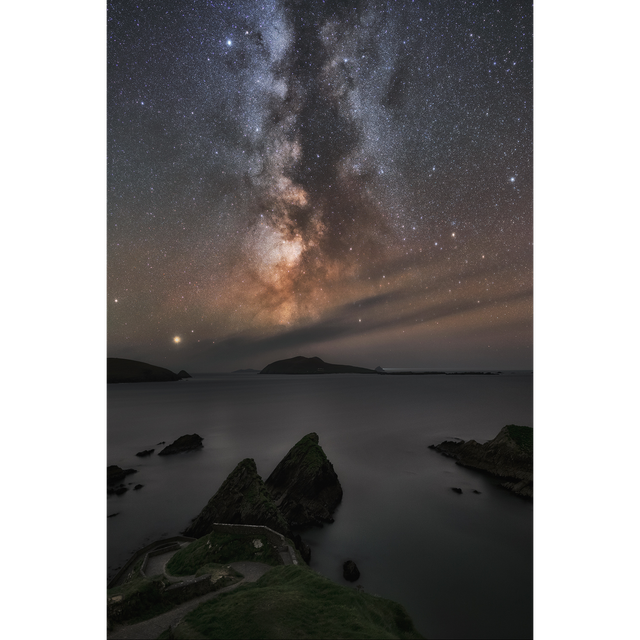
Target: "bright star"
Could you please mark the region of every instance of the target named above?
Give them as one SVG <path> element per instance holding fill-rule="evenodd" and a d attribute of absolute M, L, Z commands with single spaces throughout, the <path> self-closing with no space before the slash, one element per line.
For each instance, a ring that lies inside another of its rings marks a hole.
<path fill-rule="evenodd" d="M 181 342 L 181 338 L 179 336 L 175 336 L 173 339 L 174 343 L 176 343 L 176 344 Z"/>
<path fill-rule="evenodd" d="M 232 44 L 232 41 L 231 40 L 227 40 L 226 44 L 229 46 L 233 45 Z"/>

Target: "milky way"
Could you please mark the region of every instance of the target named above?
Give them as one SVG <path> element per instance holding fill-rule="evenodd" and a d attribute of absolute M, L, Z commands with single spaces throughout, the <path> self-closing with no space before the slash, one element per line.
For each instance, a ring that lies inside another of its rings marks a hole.
<path fill-rule="evenodd" d="M 109 354 L 204 372 L 263 366 L 282 357 L 305 355 L 365 366 L 532 368 L 532 6 L 522 2 L 195 2 L 108 3 L 108 348 Z"/>

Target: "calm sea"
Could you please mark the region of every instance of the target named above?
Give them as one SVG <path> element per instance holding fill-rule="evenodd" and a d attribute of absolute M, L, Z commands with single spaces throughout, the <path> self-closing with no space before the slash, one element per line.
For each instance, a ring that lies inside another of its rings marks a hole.
<path fill-rule="evenodd" d="M 107 385 L 108 463 L 139 470 L 125 480 L 132 483 L 127 494 L 107 497 L 107 525 L 108 576 L 112 575 L 139 548 L 159 538 L 178 534 L 207 502 L 240 460 L 253 457 L 264 480 L 299 438 L 314 430 L 340 479 L 345 495 L 332 524 L 302 533 L 312 549 L 312 568 L 342 585 L 341 564 L 351 558 L 362 572 L 359 582 L 367 592 L 398 601 L 406 607 L 420 632 L 428 638 L 531 638 L 533 630 L 533 504 L 508 493 L 487 476 L 466 469 L 428 449 L 428 445 L 455 437 L 483 442 L 492 439 L 505 424 L 533 425 L 533 377 L 529 375 L 472 376 L 376 376 L 354 375 L 299 376 L 234 374 L 197 376 L 182 382 Z M 204 450 L 160 458 L 157 451 L 184 433 L 203 436 Z M 153 456 L 139 459 L 135 452 L 155 448 Z M 461 496 L 450 488 L 461 487 Z"/>

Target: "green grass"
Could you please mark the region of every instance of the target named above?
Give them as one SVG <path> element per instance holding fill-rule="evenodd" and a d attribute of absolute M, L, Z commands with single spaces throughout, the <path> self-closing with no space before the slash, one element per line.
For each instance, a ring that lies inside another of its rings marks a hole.
<path fill-rule="evenodd" d="M 154 617 L 169 610 L 175 606 L 162 600 L 162 593 L 164 584 L 160 576 L 155 576 L 151 579 L 138 576 L 121 585 L 107 590 L 107 601 L 121 610 L 119 614 L 114 614 L 117 620 L 125 620 L 129 623 L 134 623 Z M 119 599 L 118 604 L 113 599 Z"/>
<path fill-rule="evenodd" d="M 525 426 L 509 425 L 507 426 L 509 435 L 519 447 L 521 449 L 529 455 L 533 455 L 533 428 Z"/>
<path fill-rule="evenodd" d="M 187 615 L 182 623 L 169 634 L 162 636 L 169 638 L 196 637 L 225 639 L 246 638 L 280 639 L 285 638 L 309 639 L 314 638 L 421 638 L 404 608 L 395 602 L 360 592 L 355 589 L 338 585 L 305 567 L 290 565 L 277 567 L 265 574 L 255 583 L 245 585 L 214 600 L 203 604 Z"/>
<path fill-rule="evenodd" d="M 211 563 L 222 564 L 238 561 L 251 561 L 260 562 L 274 566 L 281 565 L 282 561 L 276 549 L 270 544 L 265 536 L 261 535 L 244 536 L 218 532 L 215 531 L 193 542 L 176 553 L 169 561 L 166 566 L 166 571 L 170 574 L 175 576 L 194 575 L 203 566 Z M 252 542 L 258 538 L 263 546 L 257 549 Z"/>

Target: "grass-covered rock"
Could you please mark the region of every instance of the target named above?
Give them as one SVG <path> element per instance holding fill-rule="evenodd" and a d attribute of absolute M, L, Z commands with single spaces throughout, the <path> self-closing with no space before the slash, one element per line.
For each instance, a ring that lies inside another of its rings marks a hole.
<path fill-rule="evenodd" d="M 175 576 L 193 575 L 204 572 L 203 568 L 212 563 L 216 565 L 239 561 L 251 561 L 260 562 L 274 566 L 282 564 L 282 560 L 278 552 L 264 535 L 251 535 L 245 536 L 215 531 L 202 537 L 183 548 L 174 554 L 166 565 L 166 572 Z"/>
<path fill-rule="evenodd" d="M 261 477 L 258 474 L 254 459 L 247 458 L 240 462 L 223 483 L 220 488 L 203 509 L 183 533 L 187 536 L 198 538 L 211 532 L 214 523 L 264 525 L 285 535 L 289 535 L 289 525 L 275 504 Z"/>
<path fill-rule="evenodd" d="M 236 589 L 200 606 L 190 613 L 173 629 L 162 634 L 160 638 L 198 638 L 237 639 L 255 638 L 272 639 L 293 638 L 308 639 L 355 638 L 422 638 L 404 608 L 397 603 L 336 584 L 304 566 L 291 565 L 274 568 L 252 584 L 242 585 Z"/>
<path fill-rule="evenodd" d="M 280 511 L 292 527 L 304 527 L 333 521 L 332 514 L 344 495 L 336 472 L 319 444 L 319 436 L 315 433 L 310 433 L 303 437 L 287 454 L 270 475 L 265 483 Z"/>
<path fill-rule="evenodd" d="M 454 458 L 459 465 L 487 472 L 493 475 L 504 479 L 503 486 L 517 494 L 529 498 L 533 498 L 533 428 L 526 426 L 506 425 L 493 440 L 480 444 L 473 440 L 458 442 L 446 441 L 430 447 L 442 454 Z"/>

